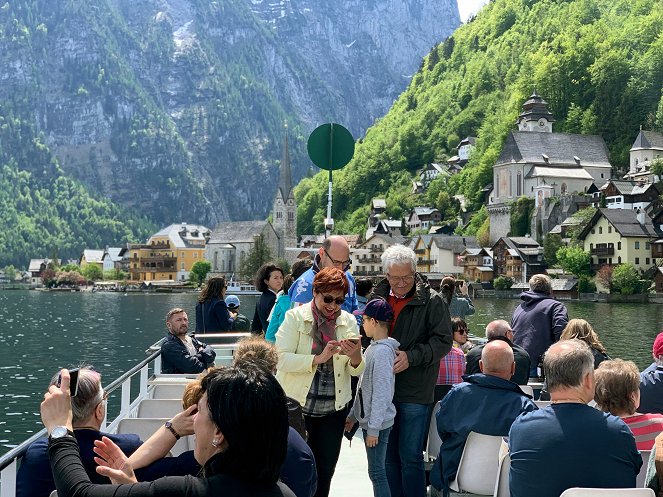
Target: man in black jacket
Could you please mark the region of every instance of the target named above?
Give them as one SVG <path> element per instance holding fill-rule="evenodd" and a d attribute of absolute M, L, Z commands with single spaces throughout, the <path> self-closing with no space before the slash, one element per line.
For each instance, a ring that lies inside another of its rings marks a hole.
<path fill-rule="evenodd" d="M 162 368 L 162 373 L 173 374 L 199 373 L 214 365 L 214 361 L 216 354 L 211 347 L 188 335 L 188 315 L 182 308 L 174 308 L 169 311 L 166 317 L 166 324 L 169 333 L 161 346 Z"/>
<path fill-rule="evenodd" d="M 386 276 L 377 286 L 371 298 L 381 297 L 388 301 L 394 311 L 394 317 L 389 334 L 401 344 L 393 366 L 396 376 L 393 402 L 397 411 L 393 427 L 390 433 L 385 465 L 392 497 L 423 497 L 426 492 L 426 485 L 422 449 L 429 426 L 429 417 L 434 399 L 434 391 L 441 358 L 448 353 L 452 345 L 451 321 L 447 303 L 431 288 L 425 276 L 416 271 L 416 256 L 413 250 L 402 245 L 394 245 L 385 250 L 382 256 L 382 263 Z"/>
<path fill-rule="evenodd" d="M 530 365 L 530 357 L 526 350 L 519 346 L 512 343 L 513 336 L 513 332 L 508 322 L 504 320 L 495 320 L 486 325 L 486 337 L 489 342 L 495 340 L 502 340 L 508 343 L 512 348 L 515 361 L 515 371 L 510 380 L 520 385 L 527 385 L 529 377 Z M 479 361 L 485 344 L 473 348 L 466 354 L 466 367 L 465 374 L 470 375 L 480 373 Z"/>

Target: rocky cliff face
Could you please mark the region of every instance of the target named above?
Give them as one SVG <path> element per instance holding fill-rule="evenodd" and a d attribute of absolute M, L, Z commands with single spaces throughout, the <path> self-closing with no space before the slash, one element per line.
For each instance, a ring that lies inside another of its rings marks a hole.
<path fill-rule="evenodd" d="M 220 220 L 260 218 L 268 214 L 276 187 L 284 121 L 289 121 L 295 180 L 306 174 L 305 139 L 316 125 L 330 120 L 346 124 L 357 137 L 375 120 L 386 112 L 392 101 L 405 87 L 430 47 L 446 38 L 460 23 L 455 0 L 234 0 L 108 0 L 100 2 L 16 0 L 0 8 L 0 111 L 34 122 L 64 171 L 120 204 L 139 208 L 158 223 L 185 220 L 213 225 Z"/>

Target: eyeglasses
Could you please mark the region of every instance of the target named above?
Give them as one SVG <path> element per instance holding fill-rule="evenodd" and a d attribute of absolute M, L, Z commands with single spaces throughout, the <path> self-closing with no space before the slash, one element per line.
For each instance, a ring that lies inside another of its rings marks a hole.
<path fill-rule="evenodd" d="M 389 282 L 391 283 L 404 284 L 408 284 L 414 281 L 414 275 L 402 276 L 403 277 L 392 276 L 388 274 L 386 276 Z"/>
<path fill-rule="evenodd" d="M 340 306 L 345 303 L 345 298 L 343 297 L 335 298 L 330 295 L 323 295 L 323 299 L 324 303 L 328 304 L 335 303 L 336 305 Z"/>
<path fill-rule="evenodd" d="M 461 328 L 454 331 L 462 335 L 467 335 L 469 330 Z"/>
<path fill-rule="evenodd" d="M 324 252 L 333 264 L 336 265 L 343 266 L 341 267 L 345 268 L 349 267 L 351 263 L 351 259 L 348 259 L 344 261 L 334 260 L 336 259 L 332 258 L 326 249 L 323 249 Z"/>

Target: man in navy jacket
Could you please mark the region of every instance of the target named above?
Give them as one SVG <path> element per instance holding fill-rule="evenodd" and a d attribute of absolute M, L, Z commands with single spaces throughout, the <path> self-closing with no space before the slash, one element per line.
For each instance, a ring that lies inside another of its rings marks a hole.
<path fill-rule="evenodd" d="M 211 347 L 188 335 L 188 315 L 182 308 L 174 308 L 169 311 L 166 318 L 166 323 L 169 333 L 161 346 L 162 368 L 162 373 L 171 374 L 184 374 L 199 373 L 213 366 L 216 354 Z"/>
<path fill-rule="evenodd" d="M 441 402 L 439 411 L 436 417 L 438 430 L 442 443 L 438 461 L 431 475 L 431 483 L 448 495 L 450 482 L 455 479 L 464 446 L 470 432 L 506 437 L 513 421 L 522 413 L 538 409 L 530 396 L 522 392 L 517 384 L 510 381 L 515 369 L 514 354 L 509 344 L 500 340 L 488 342 L 484 347 L 479 365 L 482 373 L 464 376 L 464 382 L 454 386 Z"/>

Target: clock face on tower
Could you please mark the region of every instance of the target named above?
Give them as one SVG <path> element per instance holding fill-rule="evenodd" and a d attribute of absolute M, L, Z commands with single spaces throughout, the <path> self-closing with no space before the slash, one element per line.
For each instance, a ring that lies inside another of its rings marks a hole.
<path fill-rule="evenodd" d="M 539 127 L 544 127 L 546 123 L 546 121 L 542 118 L 538 120 L 538 123 Z"/>

